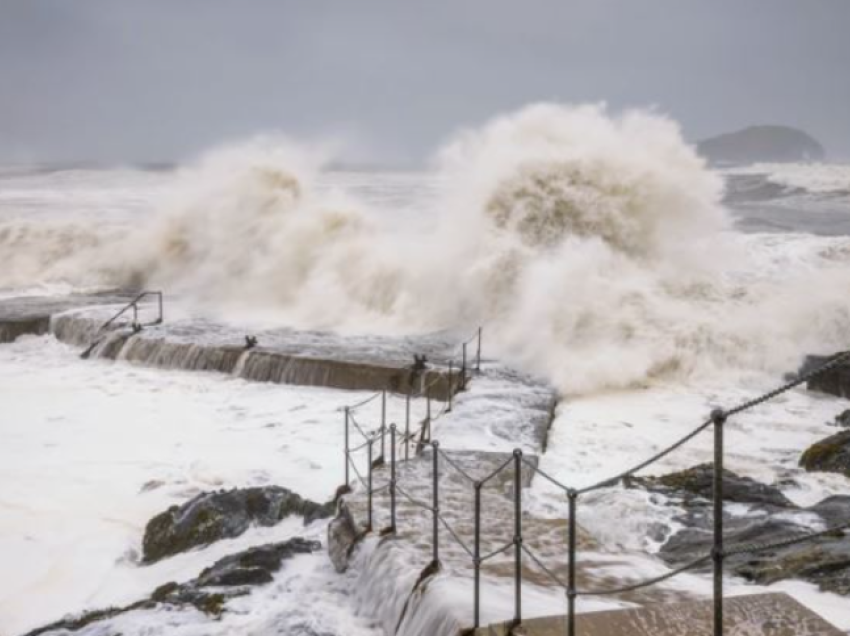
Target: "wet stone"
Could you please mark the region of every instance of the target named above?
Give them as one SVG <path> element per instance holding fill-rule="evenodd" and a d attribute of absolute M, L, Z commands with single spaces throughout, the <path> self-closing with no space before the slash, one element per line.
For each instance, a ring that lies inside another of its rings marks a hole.
<path fill-rule="evenodd" d="M 143 562 L 148 563 L 226 538 L 233 538 L 242 534 L 252 525 L 271 526 L 291 515 L 302 515 L 306 524 L 318 519 L 330 517 L 335 512 L 335 506 L 332 502 L 320 504 L 304 499 L 288 489 L 276 486 L 238 489 L 200 494 L 182 506 L 174 506 L 150 520 L 146 527 L 143 542 Z"/>
<path fill-rule="evenodd" d="M 126 606 L 90 611 L 76 617 L 67 618 L 31 631 L 24 636 L 35 636 L 46 633 L 76 631 L 95 623 L 106 622 L 115 617 L 134 610 L 152 609 L 159 605 L 167 605 L 175 607 L 192 607 L 212 617 L 219 617 L 224 612 L 226 603 L 230 599 L 249 594 L 252 586 L 261 585 L 272 581 L 274 573 L 280 570 L 285 561 L 299 554 L 309 554 L 322 548 L 319 542 L 296 537 L 283 542 L 258 546 L 224 557 L 202 571 L 198 577 L 182 584 L 171 582 L 158 587 L 148 598 Z"/>
<path fill-rule="evenodd" d="M 773 487 L 727 471 L 724 474 L 725 502 L 747 505 L 745 514 L 730 514 L 728 505 L 724 513 L 724 541 L 727 551 L 732 552 L 741 547 L 755 548 L 804 536 L 828 527 L 838 526 L 850 521 L 850 496 L 832 496 L 809 508 L 797 507 Z M 822 590 L 850 596 L 850 531 L 837 531 L 830 534 L 787 546 L 728 555 L 723 563 L 726 571 L 762 585 L 786 579 L 799 579 L 815 584 Z M 675 520 L 684 527 L 672 535 L 662 546 L 659 556 L 673 566 L 682 565 L 710 553 L 713 545 L 713 521 L 710 483 L 711 465 L 705 464 L 687 470 L 659 477 L 632 480 L 632 485 L 663 493 L 669 497 L 670 504 L 681 509 Z"/>
<path fill-rule="evenodd" d="M 802 455 L 800 461 L 800 466 L 810 472 L 823 472 L 838 473 L 850 477 L 850 430 L 845 430 L 828 437 L 810 446 Z"/>

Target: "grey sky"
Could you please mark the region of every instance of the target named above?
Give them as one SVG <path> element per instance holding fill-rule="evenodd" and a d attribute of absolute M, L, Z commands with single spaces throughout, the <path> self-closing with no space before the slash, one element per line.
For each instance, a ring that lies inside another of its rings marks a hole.
<path fill-rule="evenodd" d="M 820 139 L 834 158 L 850 158 L 850 0 L 429 0 L 425 3 L 403 0 L 233 0 L 0 0 L 0 161 L 165 160 L 183 157 L 213 145 L 271 130 L 298 137 L 344 137 L 351 140 L 350 159 L 386 162 L 420 160 L 456 129 L 532 101 L 607 101 L 613 109 L 650 105 L 680 120 L 690 140 L 754 123 L 779 123 L 802 127 Z"/>

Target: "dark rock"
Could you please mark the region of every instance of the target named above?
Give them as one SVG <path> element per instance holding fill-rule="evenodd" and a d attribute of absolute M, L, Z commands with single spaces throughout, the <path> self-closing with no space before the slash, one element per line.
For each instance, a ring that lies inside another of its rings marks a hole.
<path fill-rule="evenodd" d="M 850 409 L 843 412 L 835 417 L 835 425 L 846 428 L 850 428 Z"/>
<path fill-rule="evenodd" d="M 154 607 L 155 603 L 147 600 L 135 603 L 125 607 L 115 608 L 115 607 L 84 612 L 78 616 L 74 617 L 65 618 L 32 630 L 23 635 L 26 636 L 38 636 L 45 633 L 56 631 L 76 631 L 82 629 L 95 622 L 106 620 L 127 612 L 138 609 L 146 609 Z"/>
<path fill-rule="evenodd" d="M 328 550 L 331 561 L 338 574 L 346 571 L 352 551 L 362 536 L 347 506 L 343 502 L 339 507 L 336 517 L 328 524 Z"/>
<path fill-rule="evenodd" d="M 252 525 L 271 526 L 291 515 L 303 515 L 306 524 L 317 519 L 330 517 L 336 508 L 334 503 L 319 504 L 305 499 L 285 488 L 270 486 L 200 494 L 182 506 L 174 506 L 150 520 L 146 527 L 143 542 L 143 562 L 151 563 L 198 546 L 207 545 L 220 539 L 238 537 Z"/>
<path fill-rule="evenodd" d="M 764 162 L 790 162 L 821 161 L 825 156 L 825 152 L 820 143 L 803 131 L 785 126 L 763 125 L 748 127 L 738 131 L 713 137 L 697 143 L 697 151 L 711 162 L 717 164 L 744 164 Z"/>
<path fill-rule="evenodd" d="M 629 480 L 629 485 L 642 487 L 653 492 L 680 497 L 687 503 L 699 504 L 699 499 L 711 500 L 713 490 L 713 463 L 704 463 L 688 469 L 657 477 L 633 478 Z M 763 484 L 747 477 L 740 476 L 729 470 L 723 470 L 724 501 L 762 505 L 779 508 L 793 508 L 794 506 L 777 488 Z"/>
<path fill-rule="evenodd" d="M 730 473 L 724 473 L 725 500 L 752 506 L 745 516 L 724 513 L 724 542 L 727 552 L 734 552 L 736 548 L 762 546 L 814 533 L 811 524 L 811 514 L 818 515 L 826 528 L 850 523 L 850 496 L 832 496 L 809 508 L 799 508 L 773 487 Z M 850 596 L 850 533 L 837 531 L 832 534 L 761 552 L 748 552 L 727 555 L 724 564 L 726 571 L 762 585 L 785 579 L 801 579 L 817 585 L 823 590 Z M 660 477 L 636 479 L 631 483 L 668 495 L 672 504 L 682 506 L 682 514 L 676 517 L 685 527 L 671 536 L 661 548 L 660 556 L 672 565 L 681 565 L 710 553 L 713 546 L 713 522 L 710 481 L 711 464 L 704 464 L 688 470 Z"/>
<path fill-rule="evenodd" d="M 223 613 L 227 600 L 248 594 L 251 586 L 267 583 L 273 579 L 272 574 L 281 568 L 283 561 L 295 555 L 310 553 L 321 548 L 321 543 L 297 537 L 284 542 L 253 547 L 246 550 L 223 558 L 204 570 L 198 577 L 182 584 L 174 582 L 166 583 L 155 590 L 149 598 L 124 607 L 90 611 L 77 617 L 64 619 L 29 632 L 26 636 L 34 636 L 53 631 L 76 631 L 96 622 L 110 619 L 127 612 L 142 609 L 152 609 L 161 604 L 179 607 L 191 606 L 208 615 L 217 618 Z"/>
<path fill-rule="evenodd" d="M 810 472 L 829 472 L 838 473 L 850 477 L 850 429 L 835 434 L 810 446 L 802 455 L 800 461 L 800 466 Z"/>
<path fill-rule="evenodd" d="M 850 399 L 850 359 L 845 359 L 844 361 L 809 380 L 807 384 L 808 389 Z M 801 375 L 812 371 L 835 359 L 834 358 L 842 353 L 831 356 L 807 356 L 800 371 Z"/>
<path fill-rule="evenodd" d="M 272 573 L 279 570 L 283 561 L 297 554 L 310 553 L 321 548 L 320 543 L 299 538 L 295 538 L 285 542 L 254 547 L 243 552 L 225 557 L 201 572 L 195 583 L 199 587 L 257 585 L 272 581 Z"/>
<path fill-rule="evenodd" d="M 839 531 L 831 535 L 811 539 L 792 545 L 754 553 L 733 554 L 726 557 L 723 565 L 727 571 L 759 584 L 768 584 L 787 579 L 800 579 L 817 585 L 822 590 L 850 596 L 850 533 Z M 737 547 L 764 545 L 806 535 L 813 532 L 811 527 L 773 516 L 753 520 L 742 529 L 727 531 L 724 540 L 727 551 L 734 551 Z M 689 528 L 676 533 L 662 548 L 660 556 L 672 564 L 683 564 L 710 552 L 713 544 L 712 534 L 708 530 Z M 843 512 L 850 519 L 850 501 Z"/>

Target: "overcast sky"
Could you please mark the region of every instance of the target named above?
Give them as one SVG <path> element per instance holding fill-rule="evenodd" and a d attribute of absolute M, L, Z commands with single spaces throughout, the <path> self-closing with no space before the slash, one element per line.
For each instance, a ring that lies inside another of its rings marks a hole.
<path fill-rule="evenodd" d="M 690 140 L 756 123 L 777 123 L 801 127 L 820 139 L 834 158 L 850 158 L 850 0 L 341 0 L 337 2 L 318 0 L 0 0 L 0 161 L 133 161 L 178 159 L 220 143 L 276 130 L 300 138 L 343 137 L 349 141 L 348 159 L 381 162 L 419 161 L 455 130 L 533 101 L 606 102 L 614 109 L 648 105 L 679 120 Z"/>

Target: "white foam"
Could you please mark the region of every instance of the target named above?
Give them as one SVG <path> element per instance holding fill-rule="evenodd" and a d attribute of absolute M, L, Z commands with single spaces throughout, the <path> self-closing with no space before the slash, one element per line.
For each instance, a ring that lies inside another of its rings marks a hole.
<path fill-rule="evenodd" d="M 299 533 L 300 520 L 250 534 L 146 567 L 137 566 L 144 525 L 154 515 L 203 491 L 240 486 L 278 484 L 316 501 L 328 501 L 343 480 L 343 420 L 338 408 L 359 398 L 357 393 L 247 382 L 212 373 L 188 373 L 136 367 L 126 363 L 80 360 L 77 352 L 47 337 L 28 337 L 0 347 L 0 394 L 4 406 L 0 426 L 0 567 L 0 633 L 18 633 L 76 611 L 136 601 L 166 581 L 189 579 L 221 556 L 256 543 L 283 539 Z M 357 413 L 364 422 L 377 420 L 380 405 L 374 402 Z M 403 416 L 404 400 L 389 400 L 389 417 Z"/>

